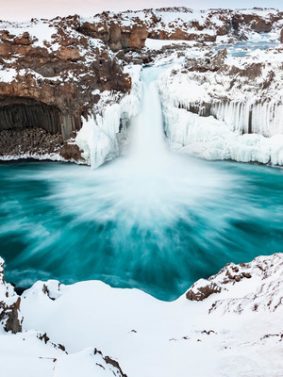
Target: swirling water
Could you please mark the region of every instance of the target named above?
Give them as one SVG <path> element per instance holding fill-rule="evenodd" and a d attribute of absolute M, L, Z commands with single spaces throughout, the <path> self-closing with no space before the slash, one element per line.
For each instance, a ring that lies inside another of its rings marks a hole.
<path fill-rule="evenodd" d="M 21 286 L 26 286 L 38 279 L 56 278 L 64 282 L 92 279 L 100 279 L 116 286 L 140 288 L 162 299 L 172 299 L 178 296 L 196 279 L 210 275 L 230 261 L 238 262 L 247 261 L 258 255 L 267 254 L 282 250 L 283 240 L 283 170 L 232 163 L 214 163 L 192 162 L 186 157 L 178 157 L 176 161 L 180 166 L 168 166 L 168 175 L 161 171 L 157 177 L 153 168 L 147 180 L 134 172 L 126 175 L 127 161 L 117 161 L 93 172 L 89 168 L 62 164 L 36 163 L 21 163 L 0 165 L 1 186 L 0 191 L 0 236 L 1 254 L 7 261 L 7 279 Z"/>
<path fill-rule="evenodd" d="M 140 115 L 132 121 L 133 134 L 132 147 L 128 155 L 94 170 L 87 167 L 56 163 L 12 163 L 0 165 L 0 255 L 5 258 L 7 266 L 7 279 L 24 287 L 39 279 L 55 278 L 67 283 L 91 279 L 100 279 L 114 286 L 139 288 L 161 299 L 170 300 L 180 296 L 197 278 L 206 277 L 216 272 L 227 263 L 248 261 L 258 255 L 273 253 L 282 250 L 283 240 L 283 170 L 265 167 L 224 162 L 206 162 L 171 153 L 167 150 L 162 131 L 162 114 L 157 90 L 151 75 L 155 76 L 154 70 L 144 77 L 144 98 Z"/>

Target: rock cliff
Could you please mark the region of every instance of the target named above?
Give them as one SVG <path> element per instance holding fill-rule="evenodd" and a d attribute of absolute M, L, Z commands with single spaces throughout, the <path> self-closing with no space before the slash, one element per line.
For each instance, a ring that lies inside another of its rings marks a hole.
<path fill-rule="evenodd" d="M 47 146 L 42 145 L 41 153 L 48 153 L 52 150 L 56 151 L 81 128 L 81 116 L 87 117 L 91 113 L 93 105 L 99 101 L 99 94 L 93 95 L 93 91 L 114 91 L 122 93 L 128 92 L 131 87 L 131 81 L 128 75 L 124 74 L 113 54 L 103 43 L 90 37 L 86 37 L 76 30 L 80 24 L 79 16 L 64 18 L 58 18 L 50 21 L 44 20 L 33 20 L 29 23 L 16 25 L 9 23 L 0 23 L 0 63 L 1 67 L 0 80 L 0 132 L 3 136 L 0 151 L 1 155 L 26 153 L 30 151 L 39 152 L 41 148 L 35 140 L 33 145 L 27 145 L 27 129 L 32 129 L 33 139 L 47 140 Z"/>
<path fill-rule="evenodd" d="M 191 82 L 197 82 L 204 87 L 211 81 L 227 89 L 225 96 L 207 91 L 210 98 L 206 101 L 194 101 L 178 104 L 190 111 L 203 116 L 211 115 L 220 120 L 227 120 L 227 109 L 235 99 L 231 93 L 242 90 L 245 98 L 249 93 L 257 92 L 257 99 L 251 104 L 245 99 L 239 112 L 245 125 L 241 129 L 242 133 L 258 133 L 258 106 L 262 106 L 270 116 L 265 118 L 267 123 L 260 132 L 265 136 L 274 135 L 280 115 L 274 108 L 270 92 L 278 85 L 279 69 L 274 69 L 274 63 L 279 67 L 278 50 L 273 53 L 275 62 L 267 61 L 256 62 L 246 59 L 245 64 L 231 64 L 223 51 L 215 56 L 210 51 L 225 42 L 230 46 L 251 36 L 272 35 L 282 42 L 283 13 L 272 9 L 257 9 L 241 11 L 224 10 L 194 11 L 188 8 L 164 8 L 116 13 L 106 12 L 87 18 L 72 16 L 47 20 L 34 19 L 26 23 L 18 23 L 0 22 L 0 158 L 40 157 L 57 156 L 63 159 L 83 161 L 83 153 L 73 139 L 82 126 L 83 121 L 91 117 L 98 118 L 109 103 L 119 102 L 133 87 L 128 67 L 134 64 L 140 65 L 151 63 L 159 55 L 163 53 L 174 59 L 175 53 L 186 56 L 186 61 L 178 77 Z M 146 47 L 147 38 L 164 41 L 184 40 L 193 44 L 180 47 L 164 46 L 163 50 L 155 51 Z M 190 52 L 193 45 L 199 48 L 199 57 L 192 57 Z M 123 125 L 122 113 L 120 124 Z M 207 51 L 203 59 L 202 53 Z M 259 85 L 260 91 L 255 90 Z"/>

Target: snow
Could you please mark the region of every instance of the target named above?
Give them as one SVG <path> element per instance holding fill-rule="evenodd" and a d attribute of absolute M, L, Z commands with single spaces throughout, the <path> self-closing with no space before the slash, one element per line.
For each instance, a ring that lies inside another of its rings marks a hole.
<path fill-rule="evenodd" d="M 56 367 L 54 369 L 54 373 L 52 377 L 68 377 L 73 376 L 88 377 L 92 376 L 99 377 L 113 377 L 113 375 L 119 377 L 123 377 L 115 368 L 108 365 L 100 354 L 96 352 L 94 348 L 89 348 L 77 353 L 72 354 L 61 357 L 56 363 Z"/>
<path fill-rule="evenodd" d="M 21 377 L 38 377 L 39 373 L 43 377 L 51 377 L 53 374 L 54 360 L 64 352 L 55 349 L 51 344 L 46 344 L 38 339 L 38 334 L 34 331 L 27 332 L 14 335 L 1 333 L 0 336 L 0 355 L 1 375 L 3 376 L 12 377 L 21 375 Z"/>
<path fill-rule="evenodd" d="M 145 43 L 145 47 L 151 50 L 159 50 L 166 46 L 176 46 L 184 44 L 188 45 L 192 45 L 195 43 L 191 41 L 179 40 L 160 40 L 148 38 L 147 39 Z"/>
<path fill-rule="evenodd" d="M 244 162 L 258 162 L 266 164 L 282 165 L 283 151 L 283 96 L 281 65 L 282 57 L 282 51 L 274 49 L 270 51 L 252 50 L 249 55 L 244 57 L 235 57 L 230 55 L 225 59 L 226 68 L 221 72 L 207 71 L 203 72 L 184 70 L 184 63 L 179 62 L 179 67 L 164 72 L 159 80 L 159 88 L 165 121 L 165 130 L 171 147 L 175 150 L 211 160 L 222 160 L 229 159 Z M 254 63 L 262 63 L 262 74 L 254 79 L 247 76 L 245 70 Z M 227 73 L 227 67 L 236 67 L 244 72 L 244 75 Z M 187 54 L 191 60 L 194 56 L 189 48 Z M 204 55 L 195 55 L 196 59 L 203 59 Z M 270 77 L 274 77 L 267 86 Z"/>
<path fill-rule="evenodd" d="M 8 68 L 4 69 L 0 69 L 0 82 L 8 83 L 12 81 L 16 78 L 17 74 L 17 71 L 15 69 L 11 68 Z"/>
<path fill-rule="evenodd" d="M 251 273 L 252 278 L 244 278 L 236 284 L 232 278 L 228 285 L 225 281 L 227 274 L 225 270 L 211 279 L 222 287 L 222 292 L 209 296 L 204 302 L 190 302 L 183 296 L 173 302 L 162 302 L 138 290 L 112 288 L 100 282 L 92 281 L 79 283 L 69 286 L 61 286 L 60 294 L 56 300 L 51 300 L 41 291 L 33 287 L 24 293 L 22 309 L 25 330 L 34 328 L 46 331 L 53 341 L 63 344 L 70 355 L 64 373 L 71 373 L 73 368 L 75 376 L 80 362 L 83 376 L 89 377 L 93 371 L 93 365 L 90 361 L 91 349 L 97 347 L 118 360 L 123 371 L 130 376 L 168 376 L 188 377 L 188 372 L 195 377 L 243 376 L 250 377 L 280 376 L 283 365 L 281 350 L 280 335 L 282 331 L 281 320 L 283 311 L 280 299 L 282 292 L 282 253 L 271 257 L 259 258 L 243 270 Z M 64 361 L 61 357 L 58 367 L 59 372 Z M 215 305 L 215 309 L 209 315 L 209 309 Z M 257 304 L 257 310 L 252 310 Z M 35 289 L 37 294 L 32 294 Z"/>
<path fill-rule="evenodd" d="M 6 22 L 0 21 L 0 29 L 6 30 L 12 35 L 19 36 L 25 32 L 28 32 L 34 41 L 34 46 L 41 47 L 45 47 L 45 41 L 52 42 L 52 35 L 56 34 L 57 31 L 55 27 L 51 26 L 48 21 L 40 20 L 35 20 L 32 22 L 24 22 L 18 23 Z"/>

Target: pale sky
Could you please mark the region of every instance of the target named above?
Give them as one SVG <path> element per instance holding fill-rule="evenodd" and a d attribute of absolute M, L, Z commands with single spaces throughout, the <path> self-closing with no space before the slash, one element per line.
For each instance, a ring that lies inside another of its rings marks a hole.
<path fill-rule="evenodd" d="M 244 7 L 268 7 L 283 8 L 283 0 L 239 0 L 235 1 L 223 0 L 1 0 L 0 15 L 1 19 L 23 20 L 27 20 L 33 17 L 38 17 L 43 18 L 54 17 L 58 15 L 67 15 L 71 14 L 90 15 L 106 10 L 115 10 L 138 9 L 154 7 L 167 6 L 182 5 L 197 9 L 201 8 L 203 9 L 211 7 L 237 8 Z"/>

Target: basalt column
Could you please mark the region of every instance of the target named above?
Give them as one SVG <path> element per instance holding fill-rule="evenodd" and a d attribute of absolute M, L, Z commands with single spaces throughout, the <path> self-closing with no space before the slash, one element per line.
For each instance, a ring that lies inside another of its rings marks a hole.
<path fill-rule="evenodd" d="M 7 130 L 12 130 L 16 129 L 19 130 L 39 128 L 44 130 L 52 134 L 61 133 L 61 120 L 60 111 L 57 107 L 44 104 L 28 98 L 10 98 L 0 101 L 0 131 Z"/>
<path fill-rule="evenodd" d="M 19 156 L 25 154 L 49 154 L 60 150 L 66 141 L 73 135 L 73 131 L 78 130 L 81 126 L 80 116 L 75 116 L 72 114 L 63 114 L 59 108 L 53 105 L 48 105 L 42 102 L 30 98 L 14 97 L 4 97 L 0 99 L 0 156 L 11 155 L 15 155 Z"/>

